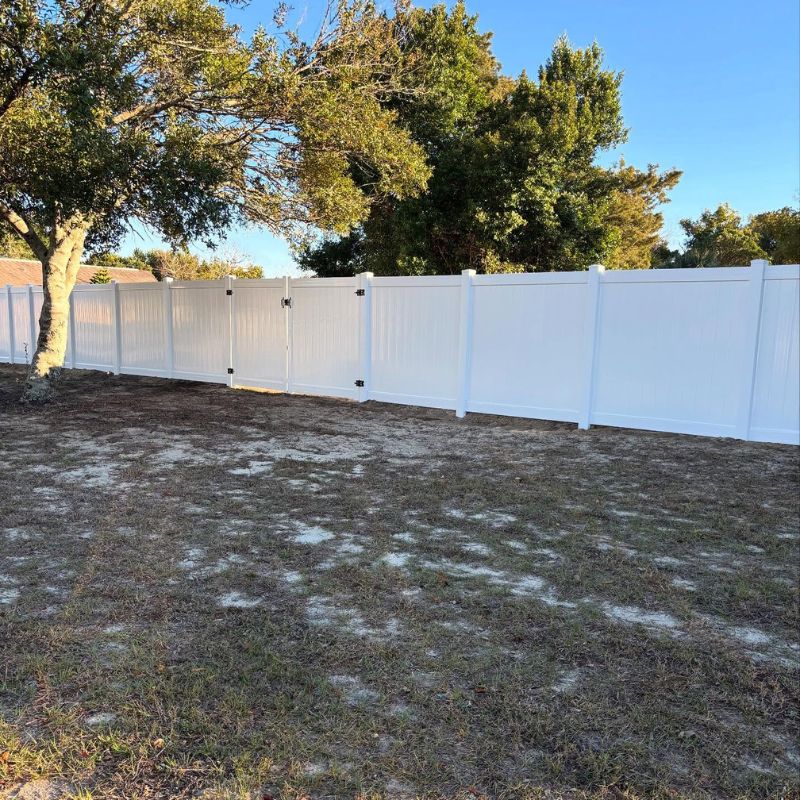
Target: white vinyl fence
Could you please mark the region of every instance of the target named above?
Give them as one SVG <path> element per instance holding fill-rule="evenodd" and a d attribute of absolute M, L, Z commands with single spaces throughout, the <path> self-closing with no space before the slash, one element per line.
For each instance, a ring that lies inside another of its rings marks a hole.
<path fill-rule="evenodd" d="M 593 424 L 800 444 L 800 266 L 754 261 L 749 268 L 608 271 L 596 265 L 587 272 L 456 276 L 379 278 L 367 273 L 347 279 L 290 278 L 77 286 L 72 293 L 67 366 L 130 374 L 206 381 L 300 393 L 449 409 L 572 422 L 585 429 Z M 34 352 L 42 287 L 8 287 L 0 293 L 0 362 L 26 363 Z"/>

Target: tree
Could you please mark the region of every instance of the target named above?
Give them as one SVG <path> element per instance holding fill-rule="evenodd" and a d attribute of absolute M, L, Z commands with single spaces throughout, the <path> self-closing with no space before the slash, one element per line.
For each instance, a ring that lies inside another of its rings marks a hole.
<path fill-rule="evenodd" d="M 780 264 L 800 263 L 800 209 L 785 207 L 778 210 L 765 212 L 755 215 L 751 218 L 748 226 L 757 238 L 759 245 L 773 263 Z"/>
<path fill-rule="evenodd" d="M 338 0 L 328 8 L 316 39 L 304 43 L 288 25 L 280 7 L 274 36 L 262 29 L 246 42 L 213 0 L 9 0 L 0 5 L 0 216 L 43 263 L 44 293 L 39 339 L 23 397 L 32 401 L 47 398 L 63 363 L 67 335 L 68 299 L 85 246 L 109 249 L 130 219 L 141 220 L 178 246 L 194 238 L 210 242 L 235 221 L 249 220 L 291 237 L 306 225 L 345 233 L 367 215 L 371 204 L 388 195 L 402 197 L 420 191 L 428 176 L 422 151 L 397 124 L 388 102 L 403 84 L 394 20 L 377 12 L 370 0 Z M 368 193 L 354 177 L 354 167 L 372 175 Z"/>
<path fill-rule="evenodd" d="M 613 231 L 609 247 L 601 261 L 608 269 L 646 269 L 651 267 L 655 261 L 665 256 L 661 234 L 663 216 L 658 210 L 659 206 L 669 201 L 668 193 L 678 182 L 682 173 L 675 169 L 659 172 L 656 165 L 649 165 L 645 172 L 623 163 L 613 172 L 618 181 L 618 185 L 610 197 L 605 219 Z"/>
<path fill-rule="evenodd" d="M 123 256 L 113 252 L 103 251 L 87 254 L 86 258 L 91 264 L 99 266 L 113 267 L 135 269 L 152 272 L 152 265 L 148 262 L 149 254 L 137 247 L 130 256 Z"/>
<path fill-rule="evenodd" d="M 412 53 L 423 52 L 430 67 L 424 77 L 425 91 L 396 101 L 401 120 L 425 149 L 433 172 L 426 191 L 418 196 L 375 203 L 365 223 L 343 238 L 328 237 L 306 246 L 299 254 L 300 265 L 321 275 L 351 274 L 364 268 L 380 274 L 455 273 L 468 266 L 482 272 L 546 269 L 577 269 L 599 260 L 649 266 L 649 250 L 656 242 L 661 220 L 656 208 L 681 175 L 675 169 L 661 174 L 652 165 L 645 173 L 623 165 L 617 171 L 597 167 L 596 155 L 626 139 L 619 101 L 620 75 L 603 68 L 601 48 L 576 49 L 560 38 L 535 81 L 523 74 L 517 81 L 501 76 L 487 36 L 477 31 L 477 21 L 458 3 L 449 14 L 442 6 L 408 15 L 403 28 Z"/>
<path fill-rule="evenodd" d="M 111 277 L 106 267 L 101 267 L 95 272 L 94 272 L 90 280 L 90 284 L 110 284 L 112 281 Z"/>
<path fill-rule="evenodd" d="M 722 204 L 715 211 L 705 210 L 697 220 L 685 219 L 680 222 L 686 236 L 685 248 L 681 261 L 684 267 L 702 267 L 748 265 L 752 259 L 766 258 L 767 254 L 760 245 L 756 232 L 748 226 L 742 224 L 741 217 L 728 204 Z"/>

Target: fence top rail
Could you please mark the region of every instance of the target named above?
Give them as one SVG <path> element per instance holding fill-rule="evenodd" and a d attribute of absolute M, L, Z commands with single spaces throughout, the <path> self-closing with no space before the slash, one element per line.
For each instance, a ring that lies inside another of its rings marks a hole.
<path fill-rule="evenodd" d="M 227 286 L 227 279 L 223 278 L 218 280 L 199 280 L 173 281 L 169 284 L 172 289 L 196 289 L 200 290 L 207 289 L 225 289 Z"/>
<path fill-rule="evenodd" d="M 163 291 L 164 286 L 164 282 L 157 281 L 155 282 L 140 283 L 138 282 L 124 283 L 120 282 L 116 284 L 121 292 L 151 291 Z"/>
<path fill-rule="evenodd" d="M 244 289 L 253 288 L 269 288 L 273 289 L 278 288 L 282 289 L 286 278 L 278 277 L 276 278 L 246 279 L 236 279 L 233 283 L 234 291 L 238 288 Z"/>
<path fill-rule="evenodd" d="M 333 288 L 344 287 L 350 287 L 355 288 L 359 279 L 354 276 L 352 277 L 324 278 L 312 277 L 291 277 L 290 279 L 292 288 L 320 288 L 329 287 Z"/>
<path fill-rule="evenodd" d="M 471 279 L 476 286 L 537 285 L 570 284 L 586 284 L 588 279 L 589 271 L 571 271 L 565 272 L 516 273 L 477 275 Z"/>
<path fill-rule="evenodd" d="M 434 286 L 445 287 L 460 286 L 462 280 L 461 275 L 445 275 L 441 276 L 398 276 L 376 277 L 372 279 L 373 288 L 390 287 L 410 288 L 417 287 L 430 287 Z"/>
<path fill-rule="evenodd" d="M 114 282 L 104 284 L 76 284 L 73 288 L 72 292 L 82 292 L 103 291 L 114 292 Z M 42 287 L 36 287 L 41 291 L 42 291 Z M 133 286 L 137 286 L 137 284 L 128 284 Z"/>
<path fill-rule="evenodd" d="M 800 279 L 800 264 L 794 264 L 790 265 L 780 265 L 768 266 L 765 271 L 765 280 L 796 280 Z"/>

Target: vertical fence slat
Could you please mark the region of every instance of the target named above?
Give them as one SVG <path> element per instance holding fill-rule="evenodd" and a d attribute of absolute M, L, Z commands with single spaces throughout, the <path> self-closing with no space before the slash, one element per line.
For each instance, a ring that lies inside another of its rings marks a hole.
<path fill-rule="evenodd" d="M 120 291 L 118 281 L 113 281 L 111 285 L 112 287 L 112 314 L 113 336 L 114 349 L 113 364 L 113 371 L 115 375 L 119 375 L 121 371 L 122 355 L 121 305 L 120 300 Z"/>
<path fill-rule="evenodd" d="M 163 281 L 164 322 L 165 344 L 165 352 L 166 362 L 165 367 L 168 378 L 172 378 L 174 374 L 174 355 L 173 332 L 173 312 L 171 288 L 172 278 L 166 276 Z"/>
<path fill-rule="evenodd" d="M 594 264 L 589 267 L 587 280 L 586 321 L 584 375 L 583 405 L 580 410 L 579 423 L 579 429 L 589 429 L 594 392 L 596 355 L 600 306 L 601 276 L 605 269 L 604 265 Z"/>
<path fill-rule="evenodd" d="M 357 291 L 364 293 L 360 298 L 359 315 L 359 378 L 364 385 L 358 387 L 357 398 L 360 403 L 369 399 L 371 381 L 372 347 L 372 280 L 374 276 L 372 272 L 365 272 L 357 275 Z"/>
<path fill-rule="evenodd" d="M 14 365 L 15 361 L 16 342 L 15 335 L 15 329 L 13 301 L 11 284 L 7 284 L 6 288 L 8 315 L 9 335 L 10 357 L 10 363 Z"/>
<path fill-rule="evenodd" d="M 456 407 L 456 416 L 460 418 L 465 417 L 468 400 L 473 343 L 472 339 L 474 298 L 474 289 L 473 278 L 476 274 L 475 270 L 467 269 L 462 271 L 460 291 L 459 319 L 458 358 L 458 377 Z"/>
<path fill-rule="evenodd" d="M 36 321 L 34 297 L 32 284 L 28 284 L 27 289 L 28 308 L 30 337 L 30 352 L 27 357 L 27 363 L 31 364 L 36 350 L 36 342 L 37 338 L 36 331 Z"/>
<path fill-rule="evenodd" d="M 750 432 L 755 379 L 758 354 L 765 272 L 768 261 L 761 259 L 751 261 L 747 291 L 747 303 L 744 346 L 742 362 L 742 377 L 735 437 L 746 440 L 750 438 Z"/>

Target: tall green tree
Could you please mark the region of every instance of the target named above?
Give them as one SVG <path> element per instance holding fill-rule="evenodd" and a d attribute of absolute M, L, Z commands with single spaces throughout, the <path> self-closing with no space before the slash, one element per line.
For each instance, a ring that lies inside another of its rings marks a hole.
<path fill-rule="evenodd" d="M 384 274 L 453 273 L 470 266 L 481 272 L 546 269 L 576 269 L 610 256 L 620 261 L 635 256 L 636 266 L 649 266 L 649 248 L 658 241 L 652 230 L 662 222 L 656 208 L 681 175 L 676 170 L 660 173 L 653 166 L 643 173 L 626 166 L 614 171 L 597 167 L 596 156 L 626 139 L 619 98 L 620 75 L 604 68 L 602 52 L 597 45 L 580 51 L 561 38 L 535 80 L 523 74 L 517 81 L 502 77 L 491 51 L 491 39 L 478 31 L 476 18 L 469 16 L 461 3 L 448 13 L 442 6 L 412 14 L 405 23 L 414 52 L 425 51 L 427 61 L 437 66 L 425 76 L 425 94 L 412 94 L 400 107 L 401 120 L 426 150 L 433 172 L 426 191 L 415 197 L 376 203 L 365 223 L 346 237 L 324 239 L 304 249 L 299 256 L 300 265 L 321 275 L 351 274 L 361 268 Z M 623 235 L 636 240 L 636 246 L 624 251 Z"/>
<path fill-rule="evenodd" d="M 715 211 L 705 210 L 698 219 L 683 219 L 680 223 L 686 237 L 684 252 L 680 259 L 681 266 L 690 267 L 735 266 L 748 265 L 752 259 L 766 258 L 767 254 L 760 244 L 758 235 L 751 227 L 743 224 L 740 215 L 727 204 L 721 204 Z"/>
<path fill-rule="evenodd" d="M 43 263 L 44 300 L 38 343 L 24 394 L 29 401 L 47 397 L 63 363 L 67 335 L 68 299 L 84 249 L 112 245 L 129 219 L 141 220 L 178 245 L 191 239 L 212 240 L 235 221 L 250 220 L 289 237 L 305 226 L 345 233 L 367 215 L 371 205 L 387 195 L 402 197 L 419 191 L 428 176 L 423 150 L 397 124 L 391 101 L 398 91 L 406 91 L 394 20 L 376 10 L 371 0 L 337 0 L 330 5 L 315 39 L 302 42 L 279 9 L 275 34 L 260 30 L 248 41 L 225 19 L 224 6 L 212 0 L 5 0 L 0 6 L 0 216 Z M 369 189 L 355 175 L 370 174 Z"/>
<path fill-rule="evenodd" d="M 606 210 L 605 219 L 612 232 L 608 248 L 602 257 L 602 262 L 608 269 L 648 269 L 661 256 L 663 216 L 658 209 L 669 200 L 668 193 L 678 182 L 682 174 L 679 170 L 673 169 L 660 172 L 656 165 L 649 165 L 646 171 L 639 170 L 623 162 L 612 172 L 618 184 L 611 196 Z"/>
<path fill-rule="evenodd" d="M 785 207 L 777 210 L 765 212 L 754 215 L 750 220 L 748 226 L 758 239 L 759 245 L 773 263 L 778 264 L 790 264 L 800 263 L 800 209 Z"/>

